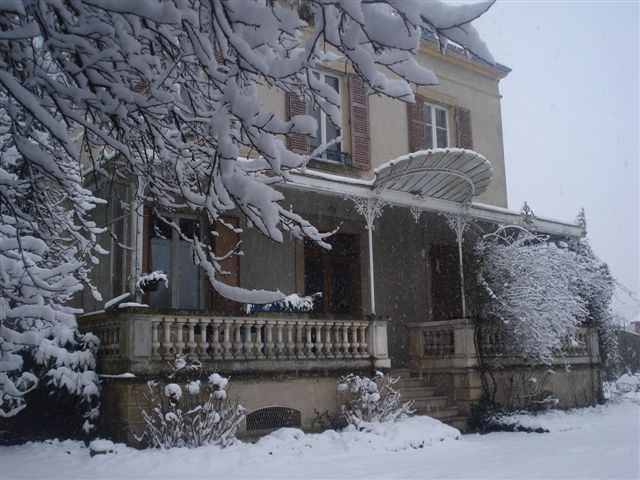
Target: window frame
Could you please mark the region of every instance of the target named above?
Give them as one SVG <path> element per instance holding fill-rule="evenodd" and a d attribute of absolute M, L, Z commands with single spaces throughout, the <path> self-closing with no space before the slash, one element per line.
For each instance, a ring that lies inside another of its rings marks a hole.
<path fill-rule="evenodd" d="M 425 147 L 428 149 L 443 148 L 447 148 L 451 146 L 450 135 L 449 108 L 433 103 L 425 101 L 423 105 L 423 120 L 425 132 Z M 437 110 L 444 112 L 445 116 L 445 125 L 444 129 L 446 134 L 446 145 L 442 146 L 437 146 L 437 131 L 443 127 L 437 127 L 436 114 Z M 427 109 L 429 109 L 432 121 L 430 126 L 428 125 L 426 119 Z M 431 139 L 432 147 L 427 147 L 428 139 Z"/>
<path fill-rule="evenodd" d="M 344 115 L 343 86 L 343 77 L 338 73 L 321 70 L 315 70 L 312 74 L 318 74 L 320 81 L 326 83 L 326 77 L 334 78 L 337 82 L 338 89 L 337 92 L 340 103 L 338 107 L 341 115 Z M 337 136 L 343 136 L 342 140 L 338 144 L 339 150 L 336 150 L 336 154 L 343 158 L 343 161 L 327 158 L 325 151 L 321 157 L 317 157 L 316 160 L 337 165 L 348 165 L 348 160 L 344 154 L 345 153 L 343 149 L 344 141 L 343 128 L 336 128 L 338 132 Z M 319 141 L 319 145 L 327 143 L 327 125 L 330 120 L 324 110 L 319 108 L 320 120 L 318 127 Z M 313 116 L 311 112 L 315 105 L 313 102 L 308 102 L 307 114 Z M 309 143 L 309 152 L 312 152 L 315 148 L 312 144 L 314 139 L 312 138 Z"/>

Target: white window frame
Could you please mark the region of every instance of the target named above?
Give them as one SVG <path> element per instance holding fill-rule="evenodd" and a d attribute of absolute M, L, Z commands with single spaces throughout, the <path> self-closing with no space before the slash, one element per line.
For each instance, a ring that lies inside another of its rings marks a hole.
<path fill-rule="evenodd" d="M 338 106 L 341 116 L 343 112 L 342 79 L 340 75 L 324 71 L 317 70 L 313 73 L 317 73 L 321 82 L 326 83 L 326 77 L 331 77 L 337 80 L 338 89 L 337 92 L 339 100 L 339 104 Z M 320 121 L 318 127 L 319 141 L 321 146 L 327 142 L 327 122 L 331 122 L 324 110 L 320 109 Z M 342 165 L 343 163 L 336 160 L 329 159 L 323 156 L 317 159 L 324 162 Z M 339 142 L 340 152 L 342 152 L 343 141 Z M 342 133 L 342 129 L 340 129 L 340 136 Z M 310 105 L 312 109 L 314 105 Z"/>
<path fill-rule="evenodd" d="M 448 148 L 451 144 L 450 139 L 449 116 L 449 109 L 442 106 L 425 102 L 423 108 L 426 109 L 430 109 L 431 117 L 432 121 L 430 127 L 424 120 L 425 130 L 425 137 L 431 138 L 432 148 Z M 444 111 L 445 116 L 446 145 L 441 147 L 437 146 L 437 130 L 442 128 L 436 125 L 436 110 Z M 426 119 L 426 111 L 424 116 Z"/>

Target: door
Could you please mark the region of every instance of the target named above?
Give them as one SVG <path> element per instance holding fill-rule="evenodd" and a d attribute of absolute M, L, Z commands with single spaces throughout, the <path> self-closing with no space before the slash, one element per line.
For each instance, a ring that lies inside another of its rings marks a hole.
<path fill-rule="evenodd" d="M 430 250 L 430 265 L 433 312 L 433 320 L 446 320 L 450 319 L 461 318 L 461 299 L 459 273 L 458 252 L 456 246 L 448 245 L 432 244 Z"/>
<path fill-rule="evenodd" d="M 311 295 L 320 291 L 323 296 L 315 299 L 314 312 L 328 314 L 357 316 L 360 312 L 360 277 L 359 244 L 358 235 L 336 234 L 327 240 L 332 246 L 331 251 L 319 247 L 310 241 L 305 241 L 304 251 L 305 257 L 305 295 Z"/>

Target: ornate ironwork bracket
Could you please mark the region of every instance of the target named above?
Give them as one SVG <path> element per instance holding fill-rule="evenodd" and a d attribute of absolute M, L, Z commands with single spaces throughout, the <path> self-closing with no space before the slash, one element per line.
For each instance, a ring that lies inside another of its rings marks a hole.
<path fill-rule="evenodd" d="M 467 228 L 469 227 L 471 219 L 470 215 L 466 212 L 462 213 L 456 213 L 440 212 L 446 219 L 448 225 L 455 234 L 457 242 L 461 243 L 463 239 L 463 235 Z"/>
<path fill-rule="evenodd" d="M 416 207 L 411 207 L 410 210 L 410 212 L 416 224 L 417 224 L 422 213 L 422 210 Z"/>
<path fill-rule="evenodd" d="M 388 204 L 378 196 L 374 198 L 358 197 L 354 196 L 353 197 L 349 197 L 354 203 L 357 212 L 365 218 L 367 230 L 375 230 L 375 226 L 374 223 L 375 219 L 381 216 L 383 208 Z"/>

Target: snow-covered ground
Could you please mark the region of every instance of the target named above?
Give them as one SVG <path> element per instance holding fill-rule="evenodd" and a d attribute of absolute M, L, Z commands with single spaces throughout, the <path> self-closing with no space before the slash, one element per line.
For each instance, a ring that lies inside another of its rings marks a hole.
<path fill-rule="evenodd" d="M 494 433 L 486 435 L 459 435 L 456 430 L 427 417 L 414 417 L 386 427 L 379 426 L 372 432 L 328 432 L 306 435 L 296 429 L 282 429 L 253 444 L 239 444 L 223 449 L 209 447 L 163 451 L 140 451 L 116 444 L 114 453 L 92 456 L 83 443 L 73 441 L 36 443 L 0 448 L 0 479 L 5 480 L 19 478 L 46 479 L 95 479 L 258 478 L 421 478 L 509 478 L 640 479 L 640 407 L 634 398 L 626 398 L 618 403 L 566 412 L 550 412 L 540 416 L 522 416 L 518 419 L 529 427 L 544 427 L 550 433 Z"/>

